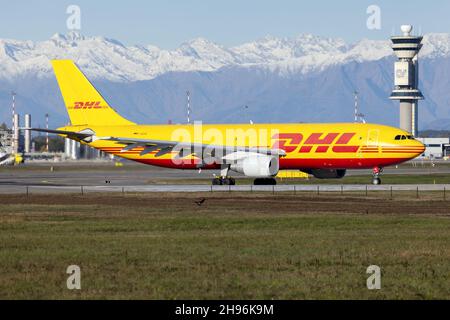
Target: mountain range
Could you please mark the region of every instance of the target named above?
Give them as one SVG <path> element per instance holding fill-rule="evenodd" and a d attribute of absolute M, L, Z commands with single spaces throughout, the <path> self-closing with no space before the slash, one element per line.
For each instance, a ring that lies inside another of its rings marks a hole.
<path fill-rule="evenodd" d="M 69 122 L 51 68 L 50 59 L 73 59 L 98 88 L 113 107 L 125 116 L 139 123 L 182 123 L 186 121 L 186 90 L 191 92 L 192 119 L 207 122 L 317 122 L 353 121 L 353 93 L 358 90 L 360 107 L 366 121 L 394 125 L 398 125 L 398 102 L 388 100 L 393 84 L 393 64 L 395 57 L 388 41 L 363 40 L 349 45 L 343 40 L 303 34 L 293 38 L 279 38 L 270 36 L 251 42 L 228 48 L 202 38 L 198 38 L 184 43 L 174 50 L 166 50 L 150 45 L 127 46 L 116 40 L 100 37 L 86 37 L 74 32 L 65 35 L 57 34 L 42 42 L 0 39 L 0 122 L 10 123 L 11 90 L 17 92 L 17 112 L 32 114 L 34 125 L 43 125 L 45 114 L 50 114 L 50 126 L 57 126 Z M 424 129 L 448 129 L 450 125 L 450 55 L 450 34 L 425 34 L 420 55 L 420 87 L 426 99 L 419 104 L 419 128 Z"/>

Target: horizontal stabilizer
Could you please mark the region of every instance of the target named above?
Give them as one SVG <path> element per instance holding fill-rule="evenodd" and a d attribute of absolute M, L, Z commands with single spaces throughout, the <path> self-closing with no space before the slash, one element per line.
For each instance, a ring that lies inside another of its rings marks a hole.
<path fill-rule="evenodd" d="M 28 130 L 53 134 L 64 135 L 71 139 L 80 140 L 84 140 L 92 137 L 95 133 L 91 130 L 84 130 L 79 132 L 60 130 L 47 129 L 37 128 L 19 128 L 22 130 Z"/>

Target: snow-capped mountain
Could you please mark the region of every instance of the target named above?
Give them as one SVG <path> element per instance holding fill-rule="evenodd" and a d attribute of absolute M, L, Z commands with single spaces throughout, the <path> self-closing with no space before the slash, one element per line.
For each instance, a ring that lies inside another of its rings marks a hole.
<path fill-rule="evenodd" d="M 85 37 L 76 33 L 66 35 L 56 34 L 48 40 L 40 42 L 9 40 L 0 40 L 0 78 L 10 78 L 19 77 L 33 73 L 39 77 L 51 75 L 49 59 L 73 59 L 93 79 L 104 79 L 121 82 L 126 81 L 148 80 L 169 72 L 214 71 L 227 66 L 258 66 L 284 70 L 305 72 L 319 69 L 337 63 L 344 63 L 349 60 L 367 61 L 379 59 L 392 53 L 387 42 L 381 42 L 364 40 L 352 46 L 348 45 L 341 39 L 330 39 L 309 35 L 302 35 L 292 39 L 284 38 L 266 37 L 257 41 L 230 48 L 226 48 L 203 38 L 198 38 L 182 44 L 179 48 L 171 51 L 152 46 L 126 46 L 118 41 L 102 37 Z M 440 49 L 441 45 L 436 44 L 429 52 L 435 52 L 434 48 Z"/>
<path fill-rule="evenodd" d="M 57 34 L 45 41 L 37 42 L 0 39 L 0 105 L 8 105 L 10 90 L 19 91 L 18 104 L 23 103 L 24 112 L 57 114 L 52 119 L 57 124 L 67 119 L 50 65 L 49 59 L 73 59 L 119 110 L 136 121 L 159 122 L 168 120 L 184 121 L 185 105 L 185 93 L 188 88 L 193 94 L 194 114 L 206 121 L 242 121 L 241 105 L 251 105 L 245 116 L 255 121 L 352 121 L 352 91 L 360 91 L 363 111 L 371 121 L 397 125 L 398 110 L 395 103 L 388 99 L 392 85 L 392 63 L 395 59 L 389 41 L 377 41 L 365 39 L 351 45 L 341 39 L 325 38 L 307 34 L 291 38 L 279 38 L 270 36 L 251 42 L 228 48 L 202 38 L 198 38 L 184 43 L 174 50 L 164 50 L 152 45 L 127 46 L 116 40 L 100 37 L 86 37 L 76 33 L 70 33 L 66 35 Z M 420 106 L 420 124 L 437 123 L 443 118 L 450 119 L 450 80 L 446 66 L 450 66 L 450 34 L 426 34 L 421 52 L 421 87 L 426 99 Z M 9 117 L 9 108 L 1 108 L 0 115 L 4 122 Z"/>
<path fill-rule="evenodd" d="M 376 41 L 364 39 L 350 46 L 341 39 L 324 38 L 308 34 L 301 35 L 294 38 L 279 38 L 268 36 L 257 41 L 246 43 L 235 47 L 227 48 L 202 38 L 195 39 L 185 43 L 175 50 L 164 50 L 152 45 L 144 46 L 125 46 L 119 41 L 102 37 L 85 37 L 73 32 L 66 35 L 56 34 L 48 40 L 40 42 L 9 40 L 0 40 L 0 77 L 9 79 L 33 73 L 40 77 L 52 74 L 48 59 L 73 59 L 93 79 L 104 79 L 121 82 L 126 81 L 149 80 L 168 72 L 214 71 L 227 66 L 257 66 L 274 70 L 293 72 L 307 72 L 321 70 L 331 65 L 342 64 L 352 61 L 362 62 L 378 60 L 393 54 L 388 41 Z M 450 34 L 430 34 L 425 36 L 422 57 L 435 57 L 448 56 L 450 52 Z"/>

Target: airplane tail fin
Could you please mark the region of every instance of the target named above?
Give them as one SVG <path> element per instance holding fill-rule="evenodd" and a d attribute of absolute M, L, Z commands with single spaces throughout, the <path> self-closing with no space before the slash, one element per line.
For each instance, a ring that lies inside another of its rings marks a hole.
<path fill-rule="evenodd" d="M 134 123 L 120 116 L 106 101 L 74 63 L 72 60 L 53 60 L 51 61 L 58 84 L 66 106 L 70 119 L 72 125 L 89 125 L 110 126 L 133 125 Z"/>

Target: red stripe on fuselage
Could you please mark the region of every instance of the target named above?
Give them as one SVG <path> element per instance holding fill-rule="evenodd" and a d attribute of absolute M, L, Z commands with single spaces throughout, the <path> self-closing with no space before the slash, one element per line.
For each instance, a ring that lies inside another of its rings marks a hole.
<path fill-rule="evenodd" d="M 359 147 L 360 146 L 334 146 L 332 149 L 333 152 L 340 153 L 356 153 L 358 151 Z"/>

